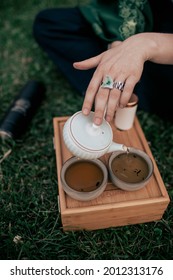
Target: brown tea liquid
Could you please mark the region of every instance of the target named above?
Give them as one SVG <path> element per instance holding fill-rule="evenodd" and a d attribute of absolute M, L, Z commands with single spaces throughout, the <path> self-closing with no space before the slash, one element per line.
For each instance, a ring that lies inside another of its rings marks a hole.
<path fill-rule="evenodd" d="M 97 189 L 101 184 L 103 180 L 103 173 L 101 169 L 95 164 L 90 162 L 81 161 L 75 163 L 68 167 L 65 174 L 65 179 L 67 184 L 73 189 L 77 191 L 84 192 L 89 192 Z"/>
<path fill-rule="evenodd" d="M 148 165 L 146 161 L 140 156 L 134 153 L 129 153 L 123 153 L 116 157 L 112 162 L 112 170 L 116 177 L 121 180 L 128 183 L 137 183 L 142 181 L 145 180 L 148 175 L 149 171 Z"/>

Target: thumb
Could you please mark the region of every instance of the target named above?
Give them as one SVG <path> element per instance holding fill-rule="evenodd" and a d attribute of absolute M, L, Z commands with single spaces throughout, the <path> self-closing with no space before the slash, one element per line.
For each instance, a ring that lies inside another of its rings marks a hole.
<path fill-rule="evenodd" d="M 101 59 L 102 55 L 102 54 L 99 55 L 79 62 L 74 62 L 73 65 L 74 68 L 82 70 L 87 70 L 93 68 L 95 68 L 99 63 Z"/>

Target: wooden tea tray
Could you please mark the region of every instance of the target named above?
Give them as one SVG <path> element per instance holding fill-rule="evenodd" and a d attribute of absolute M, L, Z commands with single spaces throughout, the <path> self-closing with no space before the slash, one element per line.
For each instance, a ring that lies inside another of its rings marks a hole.
<path fill-rule="evenodd" d="M 92 230 L 120 226 L 155 221 L 161 219 L 169 203 L 169 197 L 159 171 L 137 117 L 135 117 L 134 125 L 130 130 L 124 131 L 117 130 L 112 122 L 111 126 L 113 131 L 113 139 L 115 142 L 124 144 L 127 146 L 138 148 L 146 152 L 152 159 L 154 166 L 154 172 L 150 181 L 145 187 L 139 190 L 132 192 L 125 191 L 118 188 L 109 181 L 105 190 L 98 198 L 87 202 L 78 201 L 68 196 L 63 190 L 60 178 L 60 173 L 63 163 L 68 159 L 73 156 L 69 150 L 66 147 L 63 140 L 62 132 L 64 124 L 69 117 L 56 117 L 53 119 L 54 133 L 54 146 L 56 154 L 57 170 L 58 180 L 59 206 L 61 214 L 62 225 L 64 230 Z M 100 158 L 107 166 L 107 164 L 110 154 L 107 154 Z"/>

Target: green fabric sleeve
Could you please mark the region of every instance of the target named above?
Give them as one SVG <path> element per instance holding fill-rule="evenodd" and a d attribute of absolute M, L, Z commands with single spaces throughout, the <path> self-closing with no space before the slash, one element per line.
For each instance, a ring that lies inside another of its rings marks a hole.
<path fill-rule="evenodd" d="M 78 5 L 81 12 L 86 19 L 91 25 L 96 35 L 107 42 L 111 42 L 117 40 L 123 40 L 134 34 L 144 32 L 148 32 L 152 31 L 153 23 L 152 13 L 149 4 L 147 0 L 91 0 L 88 4 L 82 5 Z"/>

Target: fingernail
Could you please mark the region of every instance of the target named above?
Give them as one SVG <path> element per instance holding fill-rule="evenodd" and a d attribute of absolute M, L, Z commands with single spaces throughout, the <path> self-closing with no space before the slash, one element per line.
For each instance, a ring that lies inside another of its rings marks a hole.
<path fill-rule="evenodd" d="M 85 107 L 82 111 L 84 115 L 88 115 L 89 114 L 89 110 L 86 108 Z"/>
<path fill-rule="evenodd" d="M 106 121 L 109 122 L 111 121 L 111 117 L 110 116 L 106 116 Z"/>
<path fill-rule="evenodd" d="M 94 123 L 97 125 L 100 125 L 101 123 L 101 119 L 97 117 L 94 119 Z"/>

